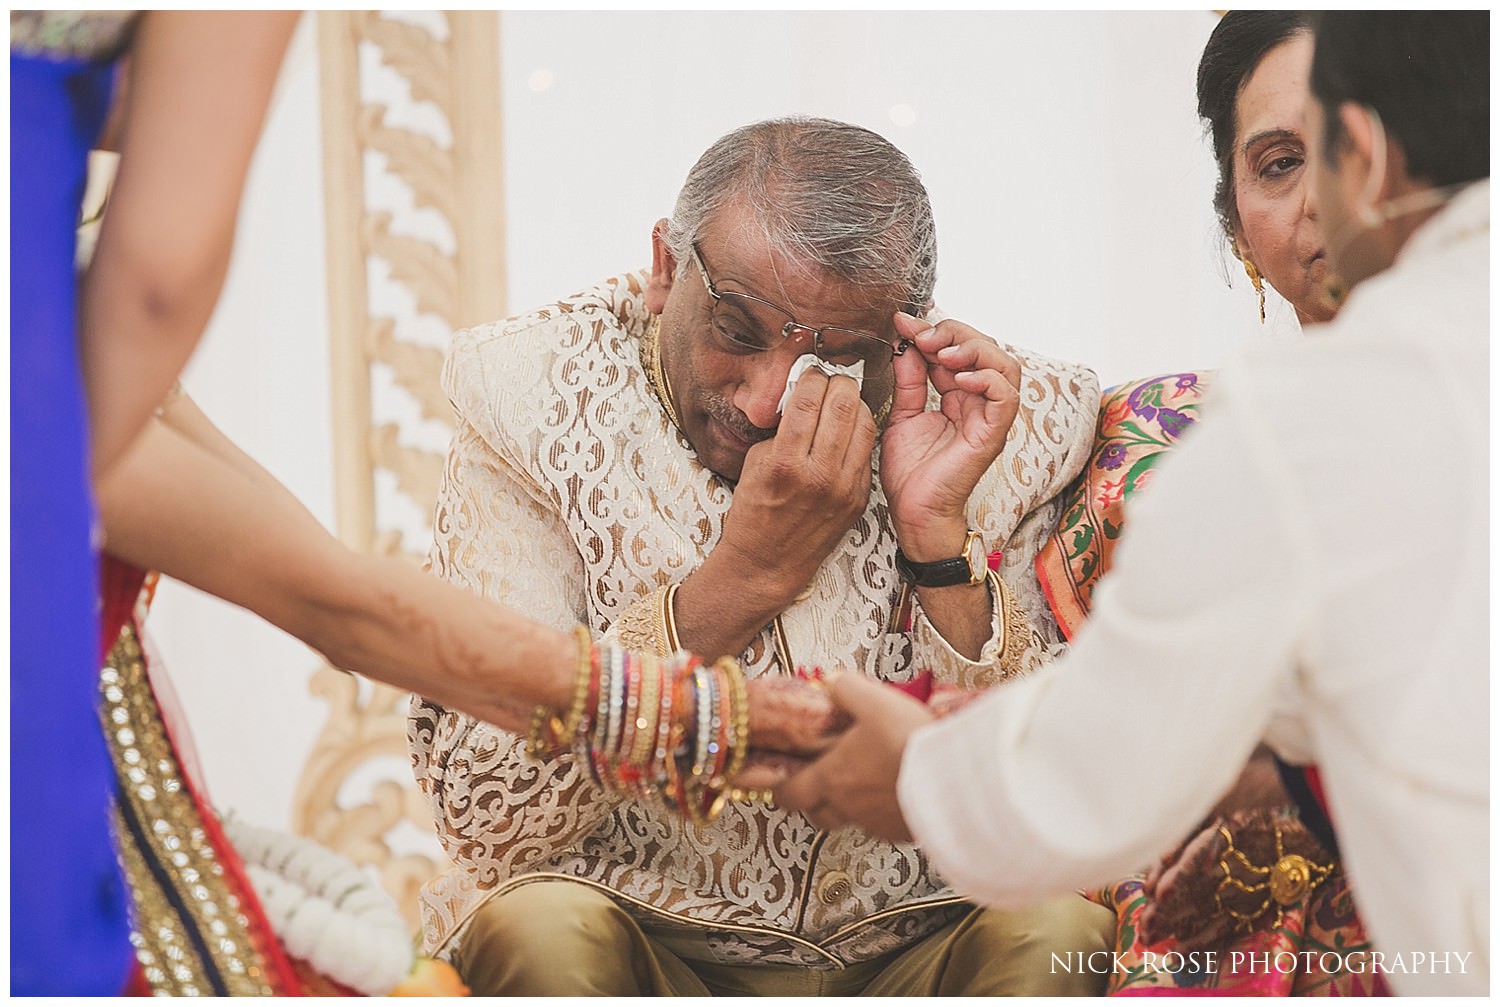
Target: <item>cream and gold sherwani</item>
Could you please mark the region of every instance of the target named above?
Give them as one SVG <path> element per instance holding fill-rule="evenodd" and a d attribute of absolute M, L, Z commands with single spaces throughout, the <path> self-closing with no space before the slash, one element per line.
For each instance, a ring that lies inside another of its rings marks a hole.
<path fill-rule="evenodd" d="M 561 629 L 581 622 L 634 648 L 665 648 L 663 600 L 669 586 L 685 579 L 717 544 L 734 488 L 700 464 L 662 409 L 642 367 L 641 342 L 651 318 L 643 302 L 647 273 L 621 276 L 538 311 L 456 334 L 442 376 L 458 420 L 437 508 L 432 566 L 437 575 Z M 428 885 L 422 902 L 428 948 L 441 948 L 485 897 L 531 878 L 561 875 L 605 889 L 656 933 L 694 935 L 718 961 L 840 966 L 893 952 L 953 920 L 966 907 L 913 846 L 888 844 L 851 829 L 821 834 L 799 815 L 759 805 L 728 805 L 715 823 L 697 827 L 656 806 L 624 800 L 600 790 L 570 755 L 543 763 L 526 757 L 523 738 L 419 698 L 412 703 L 409 732 L 414 769 L 455 869 Z M 971 686 L 988 684 L 1042 656 L 1047 644 L 1024 624 L 1043 604 L 1029 566 L 1056 515 L 1050 501 L 1081 468 L 1090 447 L 1099 392 L 1093 373 L 1011 349 L 1023 366 L 1022 406 L 1002 456 L 972 498 L 970 519 L 992 552 L 1003 547 L 1008 606 L 998 600 L 991 640 L 976 663 L 949 649 L 916 607 L 907 632 L 898 611 L 903 589 L 892 567 L 896 544 L 878 478 L 865 513 L 780 620 L 781 647 L 769 626 L 741 657 L 749 676 L 788 674 L 792 665 L 855 668 L 885 680 L 905 680 L 927 668 L 940 680 Z"/>

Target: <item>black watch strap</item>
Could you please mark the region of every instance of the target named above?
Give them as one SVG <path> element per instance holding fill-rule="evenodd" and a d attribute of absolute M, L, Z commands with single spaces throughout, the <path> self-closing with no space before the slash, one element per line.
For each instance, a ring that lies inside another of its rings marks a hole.
<path fill-rule="evenodd" d="M 918 587 L 943 587 L 978 583 L 983 580 L 985 568 L 983 558 L 977 550 L 982 550 L 977 532 L 970 531 L 966 540 L 964 550 L 960 555 L 936 561 L 922 563 L 909 560 L 898 548 L 895 555 L 895 569 L 901 579 Z"/>

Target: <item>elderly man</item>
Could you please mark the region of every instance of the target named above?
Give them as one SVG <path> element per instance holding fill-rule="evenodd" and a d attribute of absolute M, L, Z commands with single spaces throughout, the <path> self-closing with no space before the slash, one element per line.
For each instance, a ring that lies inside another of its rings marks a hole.
<path fill-rule="evenodd" d="M 992 905 L 1021 905 L 1138 868 L 1201 819 L 1263 736 L 1289 762 L 1317 763 L 1347 869 L 1375 950 L 1348 968 L 1384 975 L 1399 994 L 1479 994 L 1489 991 L 1489 134 L 1489 12 L 1328 12 L 1318 20 L 1307 115 L 1314 195 L 1333 269 L 1351 291 L 1336 320 L 1305 341 L 1268 348 L 1219 378 L 1213 407 L 1143 500 L 1071 654 L 1028 680 L 1002 687 L 945 722 L 895 693 L 843 675 L 831 687 L 857 721 L 830 752 L 777 792 L 826 829 L 856 821 L 884 836 L 916 839 L 966 891 Z M 1260 893 L 1266 910 L 1293 903 L 1327 871 L 1281 849 L 1257 862 L 1227 849 L 1218 860 L 1223 880 Z M 1102 737 L 1095 726 L 1128 705 L 1139 729 Z M 1150 786 L 1121 789 L 1117 765 L 1153 768 Z M 1193 592 L 1162 592 L 1185 568 L 1193 570 Z M 1248 960 L 1240 969 L 1281 968 Z"/>
<path fill-rule="evenodd" d="M 436 574 L 561 628 L 582 622 L 636 650 L 737 655 L 752 680 L 839 666 L 877 679 L 981 687 L 1031 667 L 1047 648 L 1027 627 L 1027 610 L 1041 604 L 1028 564 L 1055 516 L 1047 506 L 1085 461 L 1099 392 L 1091 373 L 1010 350 L 957 321 L 929 322 L 937 250 L 929 200 L 915 170 L 899 151 L 871 131 L 821 119 L 756 123 L 721 138 L 693 166 L 671 217 L 653 228 L 651 271 L 617 278 L 524 316 L 457 334 L 443 376 L 460 418 L 436 513 Z M 1074 895 L 1019 914 L 975 909 L 952 892 L 918 849 L 850 830 L 825 834 L 800 815 L 763 803 L 732 803 L 706 825 L 605 793 L 574 758 L 529 759 L 523 739 L 421 699 L 409 719 L 414 768 L 456 869 L 430 886 L 423 901 L 428 944 L 451 956 L 476 994 L 969 994 L 1096 991 L 1098 977 L 1052 969 L 1051 954 L 1109 948 L 1113 915 Z M 1003 547 L 1012 588 L 986 562 Z"/>

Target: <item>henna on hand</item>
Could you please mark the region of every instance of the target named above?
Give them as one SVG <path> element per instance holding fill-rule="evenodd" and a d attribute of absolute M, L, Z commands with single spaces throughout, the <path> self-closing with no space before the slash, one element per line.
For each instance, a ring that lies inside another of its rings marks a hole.
<path fill-rule="evenodd" d="M 744 765 L 731 782 L 735 788 L 751 791 L 770 791 L 807 765 L 810 759 L 779 752 L 752 750 Z"/>
<path fill-rule="evenodd" d="M 1148 872 L 1142 890 L 1149 900 L 1137 921 L 1141 940 L 1151 946 L 1169 938 L 1176 941 L 1184 951 L 1216 947 L 1227 941 L 1233 930 L 1235 920 L 1219 909 L 1215 899 L 1223 875 L 1218 863 L 1225 846 L 1215 820 L 1195 834 Z"/>
<path fill-rule="evenodd" d="M 750 701 L 749 732 L 753 751 L 759 753 L 774 752 L 799 756 L 814 756 L 824 751 L 849 724 L 848 716 L 835 707 L 822 682 L 801 678 L 763 677 L 750 680 L 747 684 Z"/>

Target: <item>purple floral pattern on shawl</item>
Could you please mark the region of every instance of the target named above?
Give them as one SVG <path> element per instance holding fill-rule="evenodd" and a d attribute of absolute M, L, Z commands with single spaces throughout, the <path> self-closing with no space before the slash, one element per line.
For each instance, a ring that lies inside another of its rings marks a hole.
<path fill-rule="evenodd" d="M 1110 388 L 1102 395 L 1093 453 L 1084 470 L 1065 497 L 1069 502 L 1058 528 L 1036 559 L 1036 571 L 1064 634 L 1070 638 L 1091 607 L 1093 591 L 1109 560 L 1123 527 L 1121 513 L 1128 499 L 1148 484 L 1156 466 L 1196 422 L 1200 400 L 1207 386 L 1207 378 L 1196 371 L 1158 376 Z"/>

